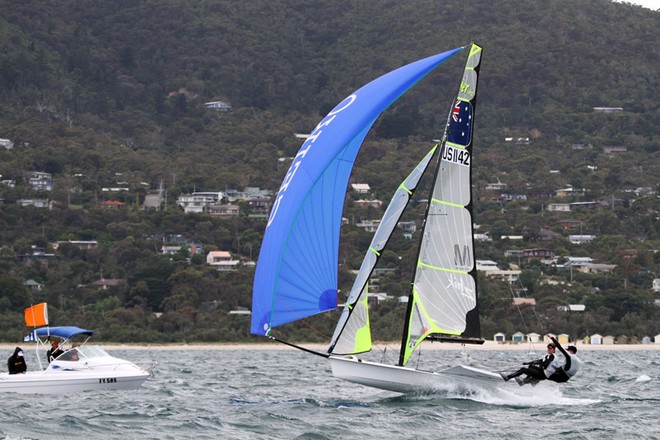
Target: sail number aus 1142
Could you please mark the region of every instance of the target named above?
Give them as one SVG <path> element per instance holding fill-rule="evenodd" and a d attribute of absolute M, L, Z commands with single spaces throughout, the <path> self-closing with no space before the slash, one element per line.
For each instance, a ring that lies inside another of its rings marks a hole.
<path fill-rule="evenodd" d="M 449 145 L 445 145 L 442 156 L 443 160 L 455 163 L 466 166 L 470 166 L 470 153 L 466 150 L 458 148 L 453 147 Z"/>

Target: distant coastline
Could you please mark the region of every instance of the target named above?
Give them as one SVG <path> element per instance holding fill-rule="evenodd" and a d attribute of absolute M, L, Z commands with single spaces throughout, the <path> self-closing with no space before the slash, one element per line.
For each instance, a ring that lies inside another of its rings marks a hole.
<path fill-rule="evenodd" d="M 245 350 L 294 350 L 280 343 L 193 343 L 187 344 L 183 343 L 161 344 L 137 343 L 93 343 L 93 345 L 99 345 L 108 350 Z M 630 344 L 594 345 L 578 342 L 574 344 L 581 351 L 639 351 L 646 350 L 651 351 L 660 350 L 660 344 L 656 343 L 646 344 Z M 531 350 L 537 350 L 545 345 L 545 342 L 516 344 L 508 343 L 499 343 L 492 341 L 487 341 L 482 345 L 471 345 L 466 348 L 470 350 L 496 351 Z M 423 343 L 422 350 L 461 350 L 462 346 L 457 344 Z M 33 342 L 20 342 L 16 343 L 0 343 L 0 350 L 10 351 L 19 346 L 26 350 L 33 346 Z M 309 343 L 301 343 L 300 345 L 308 349 L 325 352 L 327 344 Z M 378 346 L 384 346 L 397 347 L 399 342 L 374 344 Z"/>

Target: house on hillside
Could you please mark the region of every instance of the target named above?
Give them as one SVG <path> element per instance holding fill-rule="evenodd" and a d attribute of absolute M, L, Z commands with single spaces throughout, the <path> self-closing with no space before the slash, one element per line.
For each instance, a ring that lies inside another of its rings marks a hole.
<path fill-rule="evenodd" d="M 53 249 L 56 250 L 62 245 L 68 244 L 78 248 L 78 249 L 85 250 L 98 248 L 98 241 L 94 240 L 67 240 L 65 241 L 57 241 L 52 244 Z"/>
<path fill-rule="evenodd" d="M 604 147 L 603 148 L 603 152 L 606 154 L 610 154 L 623 153 L 627 152 L 627 147 L 623 146 L 606 146 Z"/>
<path fill-rule="evenodd" d="M 539 248 L 534 248 L 530 249 L 524 249 L 506 250 L 503 255 L 508 258 L 514 258 L 526 262 L 537 259 L 550 259 L 555 257 L 555 252 L 549 249 Z"/>
<path fill-rule="evenodd" d="M 213 204 L 219 203 L 224 196 L 223 192 L 194 192 L 190 194 L 182 194 L 177 199 L 177 204 L 183 209 L 185 213 L 198 213 L 207 212 L 210 206 Z"/>
<path fill-rule="evenodd" d="M 232 109 L 232 107 L 229 103 L 222 101 L 213 101 L 211 102 L 206 102 L 204 105 L 205 108 L 208 109 L 223 111 L 227 111 Z"/>
<path fill-rule="evenodd" d="M 52 209 L 52 203 L 47 199 L 18 199 L 15 203 L 22 207 L 26 207 L 31 206 L 37 208 L 45 208 Z"/>
<path fill-rule="evenodd" d="M 52 191 L 53 187 L 53 179 L 52 174 L 44 172 L 33 171 L 33 172 L 28 173 L 28 183 L 29 187 L 33 190 L 44 191 Z"/>
<path fill-rule="evenodd" d="M 10 150 L 13 148 L 14 144 L 11 140 L 3 138 L 0 138 L 0 147 L 7 149 L 5 150 Z"/>
<path fill-rule="evenodd" d="M 357 200 L 353 201 L 353 205 L 360 208 L 366 208 L 370 207 L 379 209 L 382 208 L 383 202 L 380 200 L 376 199 L 372 200 L 360 199 L 361 200 Z"/>
<path fill-rule="evenodd" d="M 225 204 L 213 204 L 208 207 L 208 213 L 213 216 L 224 218 L 233 218 L 238 217 L 240 213 L 240 209 L 239 205 Z"/>
<path fill-rule="evenodd" d="M 532 307 L 536 305 L 536 302 L 534 298 L 513 297 L 512 301 L 512 305 L 516 306 L 517 307 L 528 306 L 532 306 Z"/>
<path fill-rule="evenodd" d="M 565 188 L 557 190 L 556 193 L 556 197 L 561 197 L 559 198 L 568 197 L 584 196 L 586 191 L 582 188 L 583 189 L 575 188 L 574 188 L 570 186 Z"/>
<path fill-rule="evenodd" d="M 587 243 L 592 241 L 597 238 L 596 237 L 595 235 L 569 235 L 568 237 L 570 242 L 574 244 L 582 244 Z"/>
<path fill-rule="evenodd" d="M 508 184 L 504 183 L 503 183 L 498 180 L 498 182 L 488 183 L 485 189 L 487 190 L 496 191 L 501 191 L 506 189 Z"/>
<path fill-rule="evenodd" d="M 231 255 L 229 251 L 211 251 L 207 256 L 207 264 L 213 267 L 219 271 L 231 271 L 236 270 L 241 262 L 238 260 L 234 260 Z"/>
<path fill-rule="evenodd" d="M 547 210 L 553 212 L 569 212 L 571 209 L 571 204 L 567 203 L 551 203 L 547 205 Z"/>
<path fill-rule="evenodd" d="M 580 266 L 578 270 L 583 273 L 611 273 L 616 269 L 617 265 L 612 264 L 596 263 L 589 264 L 585 264 Z"/>
<path fill-rule="evenodd" d="M 30 253 L 19 255 L 20 260 L 27 265 L 37 265 L 44 269 L 48 267 L 50 263 L 56 260 L 55 254 L 47 253 L 45 248 L 34 245 L 32 244 Z"/>
<path fill-rule="evenodd" d="M 620 107 L 593 107 L 594 112 L 601 113 L 605 113 L 622 112 L 624 108 Z"/>
<path fill-rule="evenodd" d="M 44 286 L 44 284 L 38 282 L 32 279 L 28 279 L 28 280 L 23 283 L 23 284 L 28 290 L 33 291 L 39 291 L 43 290 Z"/>
<path fill-rule="evenodd" d="M 356 184 L 351 184 L 351 186 L 352 190 L 359 194 L 369 194 L 371 190 L 369 184 L 363 183 L 354 183 Z"/>
<path fill-rule="evenodd" d="M 356 224 L 357 227 L 361 228 L 370 233 L 374 233 L 377 229 L 380 224 L 380 219 L 375 219 L 377 220 L 363 220 L 363 221 Z"/>

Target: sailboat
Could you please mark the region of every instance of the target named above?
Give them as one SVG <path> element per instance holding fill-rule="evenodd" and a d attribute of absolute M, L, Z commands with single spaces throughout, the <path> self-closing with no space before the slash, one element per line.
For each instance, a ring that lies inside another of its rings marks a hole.
<path fill-rule="evenodd" d="M 254 278 L 251 332 L 327 358 L 335 377 L 364 385 L 402 393 L 432 391 L 437 388 L 466 388 L 504 385 L 499 374 L 468 366 L 457 366 L 436 372 L 417 369 L 407 366 L 411 355 L 424 340 L 466 343 L 481 343 L 474 252 L 471 184 L 473 123 L 480 67 L 483 49 L 475 43 L 417 61 L 385 74 L 354 92 L 338 104 L 314 129 L 295 157 L 279 189 L 267 225 Z M 309 350 L 276 337 L 274 329 L 278 326 L 337 308 L 338 287 L 337 280 L 340 229 L 346 188 L 356 156 L 365 137 L 379 115 L 407 90 L 449 58 L 467 48 L 467 60 L 456 98 L 452 103 L 442 140 L 419 163 L 397 189 L 380 222 L 346 301 L 328 349 L 325 353 Z M 394 365 L 363 360 L 356 355 L 372 350 L 372 344 L 367 299 L 369 277 L 420 180 L 432 163 L 436 163 L 432 189 L 429 197 L 408 304 L 398 362 Z"/>

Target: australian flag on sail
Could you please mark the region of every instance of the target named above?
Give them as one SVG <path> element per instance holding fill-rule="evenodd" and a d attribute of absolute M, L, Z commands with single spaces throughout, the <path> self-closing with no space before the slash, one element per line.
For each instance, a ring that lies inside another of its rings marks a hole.
<path fill-rule="evenodd" d="M 468 146 L 471 141 L 472 124 L 473 114 L 473 108 L 471 103 L 466 101 L 457 100 L 453 108 L 447 132 L 447 141 L 456 144 L 463 146 Z"/>

